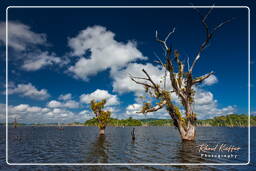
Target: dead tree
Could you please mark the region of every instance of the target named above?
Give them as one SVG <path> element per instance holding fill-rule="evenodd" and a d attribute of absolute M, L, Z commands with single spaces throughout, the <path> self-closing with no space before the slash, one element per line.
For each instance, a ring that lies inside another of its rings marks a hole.
<path fill-rule="evenodd" d="M 145 75 L 145 77 L 140 77 L 130 76 L 131 80 L 138 84 L 144 86 L 146 93 L 147 93 L 159 102 L 153 105 L 149 102 L 145 102 L 142 108 L 139 112 L 144 114 L 157 111 L 165 107 L 172 119 L 175 127 L 177 128 L 181 136 L 182 140 L 195 140 L 196 115 L 193 111 L 192 106 L 194 99 L 195 93 L 194 86 L 200 83 L 212 75 L 214 72 L 212 71 L 204 75 L 197 77 L 193 77 L 193 70 L 201 56 L 202 53 L 205 49 L 213 37 L 216 32 L 225 24 L 232 20 L 227 20 L 221 23 L 216 26 L 210 31 L 206 20 L 213 8 L 211 8 L 204 17 L 197 8 L 196 10 L 200 16 L 202 25 L 203 25 L 205 32 L 205 39 L 200 46 L 191 66 L 189 66 L 189 61 L 187 70 L 185 73 L 185 64 L 180 59 L 180 53 L 176 50 L 172 51 L 172 49 L 167 45 L 167 41 L 171 35 L 175 33 L 175 28 L 169 33 L 167 35 L 164 40 L 161 40 L 158 35 L 158 33 L 156 30 L 156 41 L 162 45 L 165 52 L 165 63 L 160 58 L 157 62 L 165 69 L 168 74 L 165 73 L 164 80 L 169 79 L 173 89 L 167 89 L 164 82 L 164 86 L 162 87 L 153 80 L 144 68 L 142 71 Z M 180 110 L 174 103 L 171 94 L 174 93 L 178 96 L 182 106 L 184 107 L 185 113 L 181 114 Z"/>

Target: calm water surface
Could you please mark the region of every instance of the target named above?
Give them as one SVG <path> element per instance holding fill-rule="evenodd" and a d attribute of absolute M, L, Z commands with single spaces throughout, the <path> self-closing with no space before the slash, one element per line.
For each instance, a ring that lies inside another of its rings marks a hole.
<path fill-rule="evenodd" d="M 59 130 L 55 127 L 35 127 L 25 126 L 16 128 L 9 128 L 8 147 L 9 162 L 12 163 L 225 163 L 246 163 L 248 159 L 248 128 L 210 127 L 201 127 L 197 128 L 197 137 L 195 142 L 182 142 L 179 137 L 178 132 L 174 127 L 135 127 L 136 138 L 133 142 L 130 134 L 133 127 L 107 127 L 105 136 L 99 136 L 97 127 L 65 127 L 64 130 Z M 92 166 L 23 166 L 7 166 L 5 163 L 5 137 L 4 133 L 5 127 L 1 127 L 1 138 L 0 146 L 1 154 L 0 158 L 3 170 L 92 170 L 177 170 L 226 170 L 219 166 L 116 166 L 102 166 L 98 167 Z M 224 144 L 231 145 L 242 148 L 238 151 L 230 152 L 211 152 L 207 154 L 230 154 L 237 155 L 237 158 L 200 157 L 203 152 L 199 152 L 198 145 L 206 144 L 212 146 Z M 256 170 L 254 158 L 251 165 L 249 166 L 251 170 Z M 243 166 L 230 166 L 228 168 L 242 170 Z"/>

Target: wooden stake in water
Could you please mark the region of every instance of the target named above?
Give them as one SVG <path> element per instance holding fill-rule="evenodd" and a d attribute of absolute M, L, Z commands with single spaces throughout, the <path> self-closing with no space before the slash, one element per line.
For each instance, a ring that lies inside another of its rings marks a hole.
<path fill-rule="evenodd" d="M 135 129 L 134 127 L 131 133 L 132 139 L 133 140 L 135 140 Z"/>
<path fill-rule="evenodd" d="M 14 124 L 14 128 L 17 128 L 17 123 L 16 118 L 15 116 Z"/>

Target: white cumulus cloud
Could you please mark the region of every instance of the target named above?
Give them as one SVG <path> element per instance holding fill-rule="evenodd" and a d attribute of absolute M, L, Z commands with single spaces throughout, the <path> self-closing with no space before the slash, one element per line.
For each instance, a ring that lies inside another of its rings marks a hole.
<path fill-rule="evenodd" d="M 145 77 L 145 75 L 142 71 L 142 69 L 145 69 L 147 72 L 155 82 L 155 83 L 163 85 L 163 82 L 160 81 L 164 79 L 162 79 L 164 75 L 164 70 L 159 66 L 155 66 L 149 63 L 145 64 L 132 63 L 128 64 L 126 68 L 119 70 L 114 70 L 111 72 L 111 76 L 113 79 L 113 89 L 114 91 L 119 93 L 134 92 L 138 94 L 144 92 L 144 87 L 141 85 L 137 84 L 130 79 L 129 74 L 133 75 L 131 76 L 141 77 Z"/>
<path fill-rule="evenodd" d="M 88 27 L 80 32 L 77 36 L 69 39 L 68 44 L 71 49 L 74 56 L 80 56 L 81 58 L 76 62 L 74 66 L 71 66 L 68 70 L 73 73 L 75 77 L 80 79 L 87 80 L 89 76 L 95 75 L 99 72 L 111 68 L 109 69 L 117 68 L 125 66 L 128 62 L 134 61 L 138 59 L 147 59 L 142 54 L 136 47 L 136 43 L 131 41 L 126 42 L 128 43 L 119 42 L 114 39 L 115 34 L 104 27 L 100 26 L 95 26 L 91 27 Z"/>
<path fill-rule="evenodd" d="M 208 91 L 201 89 L 197 88 L 199 89 L 196 89 L 195 100 L 194 107 L 193 105 L 194 111 L 197 115 L 198 113 L 198 118 L 201 119 L 212 118 L 216 116 L 226 115 L 228 114 L 232 114 L 236 112 L 236 107 L 230 105 L 222 108 L 218 107 L 218 101 L 214 99 L 214 97 L 212 93 Z"/>
<path fill-rule="evenodd" d="M 108 100 L 107 101 L 106 106 L 115 105 L 119 104 L 119 99 L 118 101 L 117 95 L 113 95 L 108 92 L 109 91 L 103 90 L 98 89 L 93 92 L 89 94 L 82 94 L 80 97 L 80 102 L 83 103 L 89 104 L 92 101 L 90 100 L 94 100 L 98 101 L 104 99 Z"/>
<path fill-rule="evenodd" d="M 47 105 L 48 107 L 53 108 L 58 108 L 62 106 L 61 102 L 54 100 L 50 101 Z"/>
<path fill-rule="evenodd" d="M 18 123 L 55 123 L 60 122 L 64 123 L 79 122 L 83 122 L 89 119 L 93 117 L 89 114 L 88 116 L 89 111 L 85 112 L 86 111 L 75 113 L 69 110 L 61 108 L 50 108 L 37 106 L 33 106 L 26 104 L 20 104 L 15 106 L 11 105 L 8 106 L 8 118 L 9 122 L 13 122 L 16 117 Z M 0 104 L 0 122 L 5 122 L 5 104 Z"/>
<path fill-rule="evenodd" d="M 79 103 L 73 100 L 69 100 L 65 102 L 64 103 L 64 107 L 71 108 L 78 108 L 79 107 Z"/>
<path fill-rule="evenodd" d="M 22 96 L 31 98 L 32 99 L 40 100 L 44 100 L 50 97 L 50 96 L 47 90 L 45 89 L 38 90 L 37 88 L 30 83 L 26 84 L 18 84 L 17 86 L 11 87 L 8 89 L 8 94 L 17 94 Z"/>
<path fill-rule="evenodd" d="M 47 105 L 49 108 L 77 108 L 79 107 L 79 103 L 73 100 L 68 100 L 64 102 L 60 102 L 55 100 L 50 101 Z"/>
<path fill-rule="evenodd" d="M 136 112 L 139 112 L 141 110 L 142 106 L 143 105 L 139 104 L 135 103 L 136 104 L 128 105 L 126 109 L 126 113 L 127 115 L 131 115 L 136 114 L 134 115 L 139 114 Z"/>
<path fill-rule="evenodd" d="M 46 66 L 49 66 L 55 64 L 59 64 L 61 63 L 61 59 L 54 54 L 55 53 L 50 53 L 46 51 L 44 52 L 39 51 L 37 52 L 29 53 L 26 55 L 27 59 L 25 59 L 23 65 L 22 64 L 21 68 L 27 71 L 35 71 L 40 69 Z"/>
<path fill-rule="evenodd" d="M 216 76 L 215 75 L 211 75 L 211 76 L 204 80 L 203 83 L 204 85 L 208 85 L 209 86 L 214 84 L 218 82 L 218 80 Z"/>
<path fill-rule="evenodd" d="M 62 94 L 57 98 L 60 100 L 65 100 L 63 101 L 67 100 L 70 100 L 72 98 L 72 94 L 70 93 L 66 93 L 68 94 Z"/>
<path fill-rule="evenodd" d="M 49 45 L 46 34 L 42 33 L 37 33 L 31 30 L 30 26 L 24 24 L 19 22 L 13 21 L 8 21 L 8 46 L 14 51 L 10 51 L 9 56 L 9 62 L 14 61 L 16 64 L 18 60 L 21 64 L 21 69 L 28 71 L 35 71 L 47 66 L 53 65 L 54 64 L 58 64 L 62 65 L 67 61 L 61 59 L 60 57 L 57 57 L 55 53 L 51 53 L 46 50 L 42 51 L 41 48 L 47 48 Z M 5 32 L 6 27 L 5 26 L 5 22 L 0 22 L 0 44 L 5 45 L 6 41 Z"/>
<path fill-rule="evenodd" d="M 46 34 L 41 33 L 37 33 L 33 32 L 29 26 L 21 23 L 20 22 L 8 21 L 8 45 L 18 51 L 23 51 L 27 49 L 29 47 L 37 45 L 43 45 L 47 43 Z M 6 27 L 5 22 L 1 22 L 0 25 L 0 40 L 2 43 L 6 43 L 6 36 L 5 38 L 6 31 Z"/>

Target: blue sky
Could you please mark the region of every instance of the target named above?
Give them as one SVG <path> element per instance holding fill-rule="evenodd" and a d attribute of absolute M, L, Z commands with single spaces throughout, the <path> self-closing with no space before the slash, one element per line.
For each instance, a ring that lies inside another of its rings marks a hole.
<path fill-rule="evenodd" d="M 143 94 L 143 87 L 137 85 L 129 80 L 128 73 L 142 75 L 141 69 L 146 69 L 158 82 L 163 73 L 161 67 L 154 63 L 155 58 L 154 53 L 163 56 L 161 47 L 154 39 L 156 29 L 162 38 L 175 27 L 175 32 L 169 43 L 174 49 L 178 49 L 184 62 L 189 57 L 191 64 L 205 34 L 198 15 L 193 9 L 67 9 L 12 9 L 8 11 L 9 17 L 9 89 L 10 120 L 16 117 L 22 122 L 70 122 L 77 121 L 81 122 L 93 116 L 88 108 L 88 104 L 91 99 L 108 98 L 107 109 L 113 110 L 113 117 L 122 118 L 132 117 L 137 118 L 146 118 L 141 114 L 137 114 L 142 102 L 138 97 Z M 194 108 L 200 119 L 233 113 L 247 113 L 248 102 L 247 97 L 248 79 L 247 75 L 248 63 L 248 27 L 247 19 L 249 11 L 245 8 L 235 9 L 214 9 L 206 22 L 212 27 L 227 19 L 235 17 L 233 21 L 223 26 L 221 30 L 217 32 L 214 38 L 203 54 L 195 69 L 194 76 L 200 76 L 214 70 L 215 75 L 196 88 L 197 92 Z M 4 31 L 5 25 L 3 20 L 0 24 L 0 34 L 1 50 L 4 50 L 5 35 Z M 163 110 L 146 116 L 157 118 L 169 118 L 168 114 Z M 4 96 L 2 92 L 1 98 L 3 102 L 0 107 L 4 106 Z M 201 9 L 201 13 L 206 13 L 208 9 Z M 5 90 L 2 84 L 1 91 Z"/>

